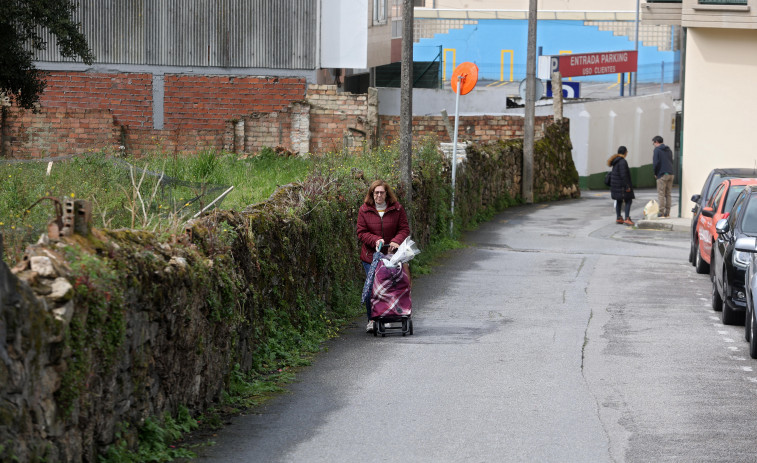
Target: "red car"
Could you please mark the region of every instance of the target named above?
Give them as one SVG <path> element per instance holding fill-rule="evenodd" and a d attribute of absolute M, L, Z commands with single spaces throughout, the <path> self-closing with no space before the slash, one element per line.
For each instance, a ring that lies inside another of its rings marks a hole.
<path fill-rule="evenodd" d="M 717 237 L 715 226 L 719 219 L 727 218 L 736 199 L 740 192 L 744 190 L 747 185 L 757 184 L 757 178 L 735 178 L 725 180 L 719 184 L 708 202 L 702 209 L 697 224 L 696 231 L 698 246 L 695 263 L 697 273 L 709 273 L 712 253 L 713 244 Z"/>

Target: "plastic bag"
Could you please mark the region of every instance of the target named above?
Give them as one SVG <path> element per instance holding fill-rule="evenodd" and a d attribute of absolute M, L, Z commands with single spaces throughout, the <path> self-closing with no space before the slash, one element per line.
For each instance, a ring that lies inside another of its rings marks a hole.
<path fill-rule="evenodd" d="M 413 240 L 408 237 L 401 243 L 396 252 L 387 259 L 381 259 L 386 267 L 393 268 L 414 258 L 414 256 L 420 253 L 420 251 Z"/>
<path fill-rule="evenodd" d="M 658 202 L 652 198 L 645 206 L 643 211 L 644 215 L 644 219 L 648 220 L 650 219 L 657 218 L 659 210 Z"/>

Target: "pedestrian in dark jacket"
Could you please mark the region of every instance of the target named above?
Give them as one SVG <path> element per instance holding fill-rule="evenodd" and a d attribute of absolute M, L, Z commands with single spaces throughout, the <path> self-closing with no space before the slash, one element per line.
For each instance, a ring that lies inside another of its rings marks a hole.
<path fill-rule="evenodd" d="M 652 140 L 655 147 L 653 154 L 653 167 L 656 180 L 659 206 L 659 211 L 658 216 L 666 218 L 669 218 L 670 214 L 672 197 L 672 187 L 674 179 L 674 175 L 673 155 L 671 150 L 667 145 L 663 144 L 663 138 L 657 134 Z"/>
<path fill-rule="evenodd" d="M 611 190 L 611 198 L 616 200 L 616 223 L 629 225 L 633 226 L 634 224 L 630 217 L 630 210 L 632 201 L 635 197 L 632 184 L 630 169 L 626 160 L 627 150 L 626 146 L 619 146 L 617 154 L 612 155 L 608 160 L 608 166 L 612 167 L 610 188 Z M 625 220 L 621 215 L 621 211 L 624 204 Z"/>
<path fill-rule="evenodd" d="M 360 257 L 367 276 L 374 252 L 380 250 L 385 253 L 394 252 L 410 234 L 406 211 L 398 201 L 396 196 L 388 184 L 382 180 L 376 180 L 370 186 L 359 210 L 357 224 L 357 235 L 362 245 Z M 369 320 L 366 332 L 372 332 L 374 328 L 374 323 L 370 318 L 371 312 L 367 312 Z"/>

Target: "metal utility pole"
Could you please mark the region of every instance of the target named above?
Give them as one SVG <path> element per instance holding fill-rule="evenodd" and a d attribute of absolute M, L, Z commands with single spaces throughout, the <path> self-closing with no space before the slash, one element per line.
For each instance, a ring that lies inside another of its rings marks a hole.
<path fill-rule="evenodd" d="M 635 49 L 637 52 L 637 56 L 638 58 L 639 38 L 640 4 L 641 0 L 637 0 L 636 3 L 635 29 Z M 637 96 L 637 83 L 638 67 L 637 63 L 637 69 L 632 75 L 631 87 L 629 92 L 631 96 Z"/>
<path fill-rule="evenodd" d="M 527 56 L 526 89 L 524 130 L 524 147 L 523 164 L 522 187 L 522 197 L 527 204 L 533 203 L 533 172 L 534 150 L 534 141 L 535 135 L 534 131 L 535 119 L 535 78 L 536 50 L 537 6 L 537 0 L 529 0 L 528 31 Z M 561 92 L 561 88 L 556 90 Z"/>
<path fill-rule="evenodd" d="M 403 20 L 402 43 L 401 72 L 400 143 L 400 180 L 404 192 L 403 205 L 406 209 L 410 208 L 412 200 L 412 179 L 411 175 L 412 165 L 412 97 L 413 65 L 413 0 L 403 0 Z"/>

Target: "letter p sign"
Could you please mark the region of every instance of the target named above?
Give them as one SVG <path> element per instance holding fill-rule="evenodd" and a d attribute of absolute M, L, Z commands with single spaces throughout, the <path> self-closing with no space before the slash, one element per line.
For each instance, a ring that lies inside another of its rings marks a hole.
<path fill-rule="evenodd" d="M 551 59 L 551 73 L 558 72 L 559 70 L 559 57 L 553 56 Z"/>

